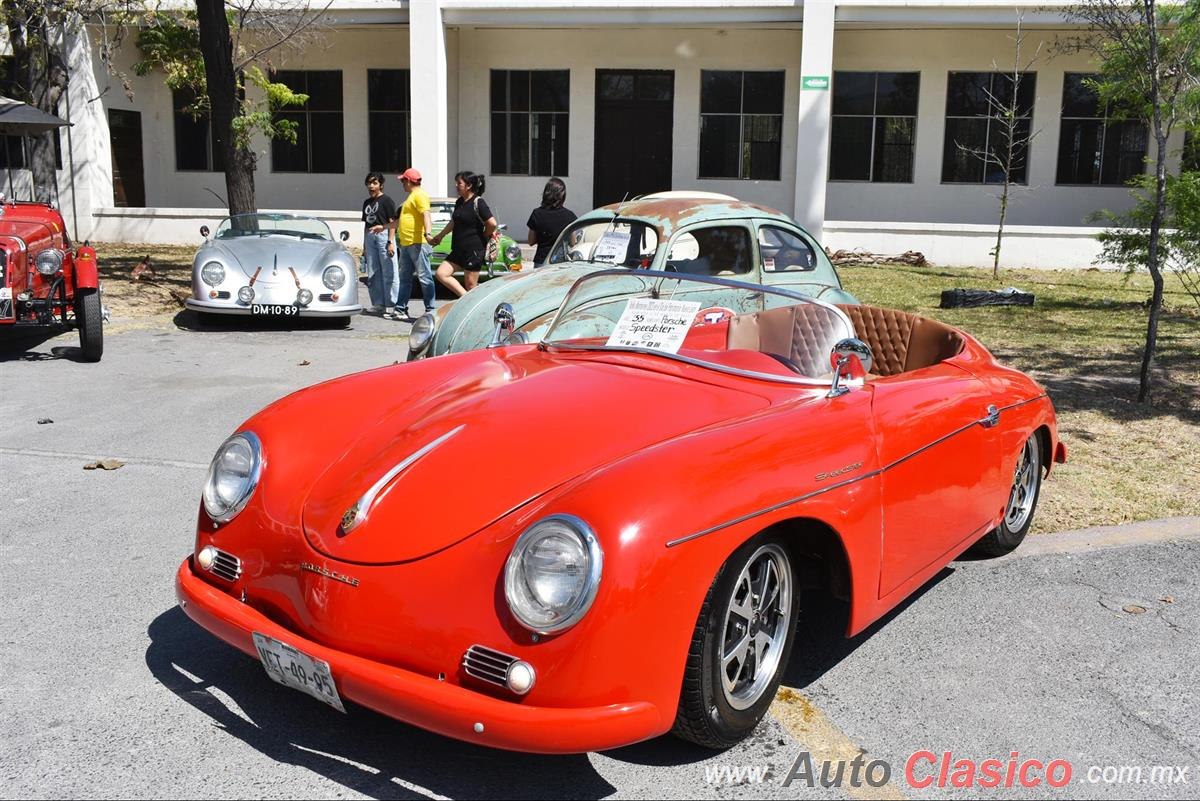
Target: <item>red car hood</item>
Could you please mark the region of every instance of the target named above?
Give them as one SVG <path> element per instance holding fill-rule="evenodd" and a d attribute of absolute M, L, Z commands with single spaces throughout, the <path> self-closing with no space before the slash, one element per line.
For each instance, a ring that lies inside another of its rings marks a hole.
<path fill-rule="evenodd" d="M 464 366 L 450 382 L 414 398 L 405 382 L 406 370 L 396 370 L 396 392 L 363 400 L 362 409 L 374 408 L 355 443 L 312 484 L 303 511 L 305 533 L 312 547 L 334 559 L 365 564 L 393 563 L 418 559 L 465 539 L 507 513 L 584 472 L 654 444 L 767 405 L 764 397 L 655 372 L 614 364 L 514 358 L 485 360 Z M 342 517 L 374 488 L 375 496 L 357 525 L 345 532 Z"/>

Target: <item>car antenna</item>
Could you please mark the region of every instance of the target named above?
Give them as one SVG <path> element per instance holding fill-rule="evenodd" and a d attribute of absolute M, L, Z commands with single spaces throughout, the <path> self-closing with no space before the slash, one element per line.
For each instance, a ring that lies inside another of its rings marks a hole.
<path fill-rule="evenodd" d="M 613 216 L 607 228 L 601 235 L 600 239 L 603 239 L 603 237 L 614 229 L 616 220 L 618 219 L 622 207 L 629 198 L 630 193 L 628 190 L 619 203 L 614 211 Z M 592 248 L 592 253 L 589 257 L 589 264 L 595 264 L 595 247 Z M 597 239 L 597 244 L 600 242 Z"/>

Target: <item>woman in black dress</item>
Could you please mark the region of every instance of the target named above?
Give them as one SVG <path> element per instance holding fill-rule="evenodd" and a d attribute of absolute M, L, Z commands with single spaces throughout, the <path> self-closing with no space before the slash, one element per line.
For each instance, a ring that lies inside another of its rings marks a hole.
<path fill-rule="evenodd" d="M 564 182 L 555 176 L 547 181 L 544 189 L 541 206 L 532 212 L 527 222 L 529 232 L 528 245 L 536 245 L 534 267 L 542 267 L 546 262 L 554 243 L 565 227 L 576 219 L 575 213 L 564 207 L 566 196 L 566 188 Z"/>
<path fill-rule="evenodd" d="M 497 230 L 498 224 L 489 207 L 481 196 L 485 190 L 485 180 L 483 175 L 467 171 L 456 173 L 455 184 L 459 196 L 450 222 L 436 235 L 427 237 L 430 244 L 436 247 L 448 233 L 453 232 L 451 251 L 436 272 L 436 279 L 460 297 L 477 285 L 485 257 L 485 244 Z M 464 279 L 461 285 L 454 277 L 453 272 L 462 268 Z"/>

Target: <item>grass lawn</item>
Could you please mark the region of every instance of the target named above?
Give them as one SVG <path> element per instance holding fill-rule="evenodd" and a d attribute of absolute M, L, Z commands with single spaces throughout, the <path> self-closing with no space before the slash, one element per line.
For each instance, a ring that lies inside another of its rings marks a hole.
<path fill-rule="evenodd" d="M 845 287 L 865 303 L 897 308 L 936 318 L 971 333 L 1005 363 L 1025 371 L 1046 385 L 1058 411 L 1060 432 L 1070 451 L 1070 462 L 1056 468 L 1052 480 L 1045 483 L 1033 531 L 1045 532 L 1171 516 L 1200 515 L 1200 309 L 1174 276 L 1167 276 L 1165 310 L 1160 320 L 1154 385 L 1150 404 L 1137 404 L 1138 376 L 1147 322 L 1145 304 L 1152 290 L 1149 276 L 1094 270 L 1004 270 L 998 284 L 987 269 L 891 266 L 838 268 Z M 958 287 L 992 289 L 1012 286 L 1035 294 L 1035 307 L 989 307 L 939 310 L 940 291 Z"/>
<path fill-rule="evenodd" d="M 1070 458 L 1045 485 L 1033 531 L 1045 532 L 1171 516 L 1200 515 L 1200 309 L 1173 276 L 1167 276 L 1166 309 L 1160 321 L 1154 388 L 1150 404 L 1136 404 L 1141 353 L 1147 321 L 1144 305 L 1150 294 L 1150 277 L 1091 269 L 1066 271 L 1006 270 L 997 285 L 986 269 L 888 266 L 838 268 L 845 286 L 863 302 L 906 310 L 942 320 L 974 335 L 1002 361 L 1027 372 L 1046 385 L 1058 409 L 1060 430 L 1070 450 Z M 129 319 L 172 316 L 180 311 L 191 287 L 191 260 L 197 245 L 180 247 L 114 244 L 97 244 L 106 301 L 118 326 Z M 1011 286 L 1036 294 L 1035 307 L 937 308 L 942 290 L 953 288 L 1001 288 Z M 131 281 L 130 271 L 147 254 L 157 275 L 149 280 Z"/>

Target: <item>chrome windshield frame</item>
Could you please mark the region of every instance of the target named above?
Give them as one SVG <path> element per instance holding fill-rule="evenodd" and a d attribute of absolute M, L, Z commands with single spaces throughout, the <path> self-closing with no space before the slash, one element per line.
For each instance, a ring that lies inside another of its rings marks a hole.
<path fill-rule="evenodd" d="M 636 268 L 621 268 L 594 272 L 577 279 L 570 288 L 547 330 L 547 336 L 538 345 L 538 349 L 549 352 L 628 353 L 656 356 L 735 376 L 814 388 L 828 389 L 829 379 L 801 376 L 792 377 L 758 372 L 704 361 L 684 355 L 654 349 L 625 346 L 611 346 L 571 345 L 569 340 L 562 342 L 552 342 L 549 337 L 559 322 L 576 289 L 583 283 L 609 276 L 629 277 L 634 276 L 709 284 L 717 286 L 783 296 L 801 303 L 807 303 L 826 309 L 843 322 L 850 336 L 855 336 L 855 329 L 847 314 L 831 303 L 790 291 L 782 287 L 769 286 L 710 276 Z"/>

